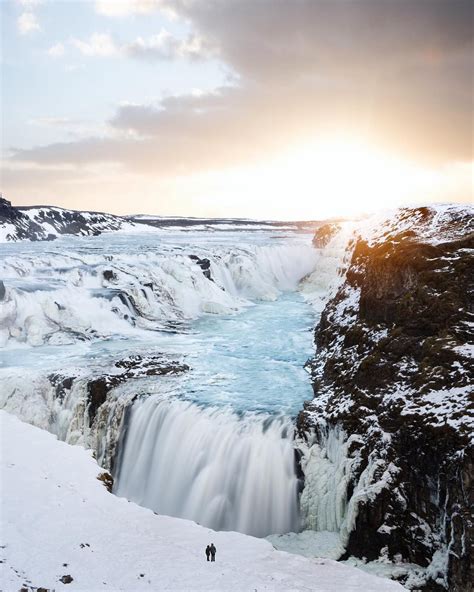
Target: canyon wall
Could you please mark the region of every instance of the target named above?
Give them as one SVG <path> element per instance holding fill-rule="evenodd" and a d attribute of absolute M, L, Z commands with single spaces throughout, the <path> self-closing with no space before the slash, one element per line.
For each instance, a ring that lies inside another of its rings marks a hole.
<path fill-rule="evenodd" d="M 381 555 L 426 567 L 426 582 L 418 589 L 469 592 L 472 588 L 472 500 L 473 458 L 472 434 L 474 412 L 472 395 L 473 257 L 473 209 L 457 207 L 403 209 L 383 223 L 374 223 L 356 235 L 344 282 L 326 306 L 315 333 L 316 355 L 308 364 L 313 383 L 314 397 L 299 415 L 297 426 L 300 438 L 311 449 L 324 447 L 328 431 L 335 430 L 346 434 L 344 476 L 345 516 L 341 526 L 346 555 L 375 560 Z M 311 498 L 311 492 L 305 491 L 301 499 Z M 324 242 L 325 236 L 314 239 Z"/>

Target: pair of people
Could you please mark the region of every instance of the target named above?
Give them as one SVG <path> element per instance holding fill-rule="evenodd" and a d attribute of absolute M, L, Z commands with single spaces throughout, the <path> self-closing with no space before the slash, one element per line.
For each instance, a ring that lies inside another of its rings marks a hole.
<path fill-rule="evenodd" d="M 211 544 L 207 546 L 205 552 L 207 559 L 207 561 L 210 561 L 215 562 L 216 548 L 212 542 Z"/>

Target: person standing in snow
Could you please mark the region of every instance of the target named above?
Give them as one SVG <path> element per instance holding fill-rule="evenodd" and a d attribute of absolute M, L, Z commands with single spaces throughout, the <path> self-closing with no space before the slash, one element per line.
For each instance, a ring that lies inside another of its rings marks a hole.
<path fill-rule="evenodd" d="M 210 556 L 211 552 L 210 547 L 211 546 L 207 545 L 205 552 L 207 559 L 208 562 L 210 560 Z"/>
<path fill-rule="evenodd" d="M 211 562 L 215 562 L 216 548 L 213 543 L 211 543 L 210 550 L 211 558 Z"/>

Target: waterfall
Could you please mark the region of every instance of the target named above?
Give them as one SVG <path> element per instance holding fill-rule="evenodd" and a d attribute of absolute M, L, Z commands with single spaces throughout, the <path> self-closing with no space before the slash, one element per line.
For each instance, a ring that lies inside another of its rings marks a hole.
<path fill-rule="evenodd" d="M 256 536 L 288 532 L 299 528 L 297 489 L 298 481 L 295 471 L 293 440 L 293 427 L 290 419 L 253 415 L 237 416 L 226 409 L 210 408 L 205 409 L 181 400 L 150 397 L 142 401 L 136 401 L 132 409 L 121 459 L 115 493 L 150 508 L 159 513 L 190 519 L 217 530 L 234 530 Z"/>
<path fill-rule="evenodd" d="M 164 514 L 190 519 L 218 530 L 234 530 L 258 536 L 276 535 L 306 528 L 339 530 L 345 510 L 344 454 L 339 458 L 340 438 L 334 439 L 334 453 L 303 456 L 307 484 L 314 482 L 314 496 L 308 486 L 301 496 L 296 468 L 293 418 L 312 391 L 301 367 L 311 354 L 311 329 L 329 294 L 343 279 L 339 270 L 346 242 L 336 236 L 325 249 L 313 249 L 308 236 L 226 235 L 200 237 L 173 233 L 156 237 L 111 235 L 85 241 L 66 239 L 44 251 L 32 243 L 28 248 L 10 245 L 0 268 L 6 289 L 0 313 L 0 346 L 4 346 L 6 368 L 0 368 L 0 406 L 72 443 L 92 448 L 103 467 L 115 469 L 115 493 Z M 134 376 L 110 390 L 91 426 L 88 414 L 90 379 L 114 377 L 122 360 L 138 354 L 144 357 L 157 354 L 182 359 L 191 369 L 181 377 Z M 72 384 L 59 394 L 49 378 L 57 374 Z M 331 502 L 336 487 L 337 503 Z M 330 477 L 335 466 L 338 478 Z M 298 290 L 298 298 L 287 297 Z"/>

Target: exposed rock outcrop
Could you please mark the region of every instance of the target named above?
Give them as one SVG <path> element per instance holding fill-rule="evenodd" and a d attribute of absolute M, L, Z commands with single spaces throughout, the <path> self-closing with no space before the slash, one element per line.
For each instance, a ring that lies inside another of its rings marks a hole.
<path fill-rule="evenodd" d="M 347 497 L 356 511 L 346 542 L 346 554 L 371 560 L 387 550 L 390 557 L 401 556 L 403 560 L 426 567 L 425 583 L 417 588 L 432 591 L 448 589 L 452 592 L 469 592 L 472 586 L 473 502 L 473 452 L 472 431 L 474 424 L 472 353 L 472 335 L 474 283 L 473 264 L 474 242 L 472 209 L 458 207 L 402 209 L 397 216 L 356 242 L 345 282 L 325 308 L 315 335 L 317 355 L 309 364 L 314 386 L 314 399 L 306 404 L 298 419 L 299 434 L 305 439 L 312 430 L 317 444 L 328 426 L 341 428 L 358 443 L 349 453 L 353 458 L 347 482 Z"/>
<path fill-rule="evenodd" d="M 199 258 L 198 256 L 194 255 L 189 255 L 190 259 L 196 262 L 196 263 L 201 269 L 204 275 L 207 279 L 212 280 L 210 268 L 211 267 L 211 263 L 209 259 L 207 258 Z"/>
<path fill-rule="evenodd" d="M 105 472 L 100 473 L 97 477 L 98 480 L 102 482 L 109 493 L 112 493 L 113 490 L 114 480 L 112 476 L 109 472 L 105 471 Z"/>
<path fill-rule="evenodd" d="M 87 380 L 87 410 L 89 421 L 89 427 L 91 427 L 99 409 L 105 402 L 110 391 L 115 387 L 131 379 L 149 376 L 163 376 L 177 374 L 190 370 L 187 365 L 170 359 L 166 356 L 155 354 L 147 356 L 136 354 L 115 362 L 111 372 Z M 75 376 L 67 376 L 56 373 L 48 376 L 48 380 L 55 389 L 55 396 L 61 403 L 69 390 L 70 391 L 76 378 Z"/>
<path fill-rule="evenodd" d="M 11 241 L 26 240 L 36 241 L 43 240 L 53 240 L 61 235 L 96 236 L 103 232 L 119 230 L 125 228 L 133 229 L 136 225 L 128 219 L 110 214 L 94 212 L 84 212 L 49 206 L 15 207 L 7 200 L 0 196 L 0 234 L 1 240 Z"/>
<path fill-rule="evenodd" d="M 315 233 L 312 241 L 313 245 L 317 248 L 324 248 L 340 229 L 340 225 L 337 223 L 327 223 L 322 225 L 317 229 Z"/>

